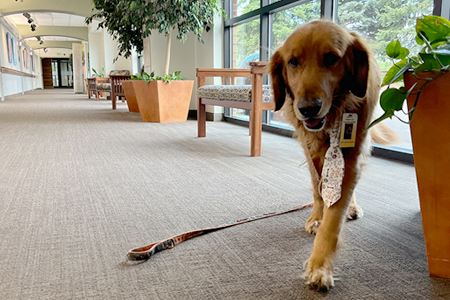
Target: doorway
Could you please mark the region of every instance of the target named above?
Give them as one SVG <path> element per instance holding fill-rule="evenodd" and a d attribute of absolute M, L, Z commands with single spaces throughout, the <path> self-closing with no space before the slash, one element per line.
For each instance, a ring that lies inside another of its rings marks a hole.
<path fill-rule="evenodd" d="M 73 77 L 72 64 L 70 60 L 66 59 L 52 58 L 51 61 L 52 76 L 53 88 L 73 88 Z"/>

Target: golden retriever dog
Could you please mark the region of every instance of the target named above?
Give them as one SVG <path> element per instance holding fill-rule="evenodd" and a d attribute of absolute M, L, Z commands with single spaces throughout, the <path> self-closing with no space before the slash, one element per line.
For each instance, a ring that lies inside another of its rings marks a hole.
<path fill-rule="evenodd" d="M 316 289 L 325 291 L 334 285 L 333 274 L 333 267 L 340 234 L 346 215 L 350 218 L 355 219 L 362 216 L 362 211 L 355 200 L 355 188 L 360 176 L 362 164 L 369 153 L 371 140 L 367 129 L 379 96 L 380 84 L 379 68 L 369 48 L 357 34 L 350 33 L 341 27 L 329 21 L 319 20 L 302 25 L 296 29 L 273 55 L 269 66 L 276 105 L 276 110 L 283 108 L 290 123 L 294 126 L 305 153 L 312 179 L 314 202 L 312 214 L 306 223 L 306 230 L 310 233 L 315 234 L 314 247 L 309 259 L 305 263 L 307 284 Z M 321 180 L 325 154 L 330 145 L 329 133 L 336 122 L 342 120 L 344 113 L 354 113 L 358 116 L 354 147 L 342 148 L 345 166 L 340 199 L 329 207 L 325 205 L 320 192 Z M 394 141 L 395 134 L 385 126 L 380 129 L 372 128 L 381 135 L 372 135 L 377 143 L 385 144 Z"/>

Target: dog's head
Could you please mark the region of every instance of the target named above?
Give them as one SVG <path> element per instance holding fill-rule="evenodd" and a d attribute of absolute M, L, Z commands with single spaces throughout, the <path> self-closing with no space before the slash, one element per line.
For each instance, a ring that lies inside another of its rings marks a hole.
<path fill-rule="evenodd" d="M 281 109 L 287 95 L 291 98 L 295 117 L 302 122 L 305 128 L 310 131 L 321 131 L 326 124 L 335 121 L 328 117 L 331 108 L 341 109 L 343 96 L 350 92 L 360 98 L 366 95 L 369 67 L 369 54 L 364 44 L 356 34 L 348 32 L 339 26 L 330 22 L 321 20 L 308 23 L 299 27 L 288 37 L 283 46 L 278 49 L 271 58 L 270 67 L 276 110 Z"/>

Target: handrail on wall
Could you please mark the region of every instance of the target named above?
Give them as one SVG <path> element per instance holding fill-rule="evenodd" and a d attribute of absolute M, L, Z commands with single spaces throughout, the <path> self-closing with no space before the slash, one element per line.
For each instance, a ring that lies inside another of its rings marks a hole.
<path fill-rule="evenodd" d="M 14 75 L 18 76 L 27 77 L 36 78 L 36 75 L 31 74 L 16 70 L 4 67 L 0 67 L 0 73 Z"/>

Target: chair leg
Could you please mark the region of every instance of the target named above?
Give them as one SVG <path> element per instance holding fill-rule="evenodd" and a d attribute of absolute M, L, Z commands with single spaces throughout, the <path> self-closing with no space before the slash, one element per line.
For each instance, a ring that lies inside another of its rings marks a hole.
<path fill-rule="evenodd" d="M 249 114 L 249 135 L 252 135 L 252 130 L 253 124 L 252 120 L 253 121 L 252 111 L 250 111 Z"/>
<path fill-rule="evenodd" d="M 116 108 L 116 97 L 114 92 L 111 92 L 112 108 L 114 111 Z"/>
<path fill-rule="evenodd" d="M 251 127 L 251 156 L 261 156 L 261 148 L 262 126 L 262 76 L 253 75 L 252 98 L 252 108 L 250 114 L 252 118 Z"/>
<path fill-rule="evenodd" d="M 252 129 L 251 138 L 251 156 L 261 156 L 261 149 L 262 127 L 262 111 L 260 110 L 252 110 L 253 116 L 253 121 L 251 125 Z"/>
<path fill-rule="evenodd" d="M 198 105 L 197 115 L 198 125 L 198 137 L 205 137 L 206 135 L 206 108 L 205 104 L 202 104 L 201 98 L 199 98 Z"/>

